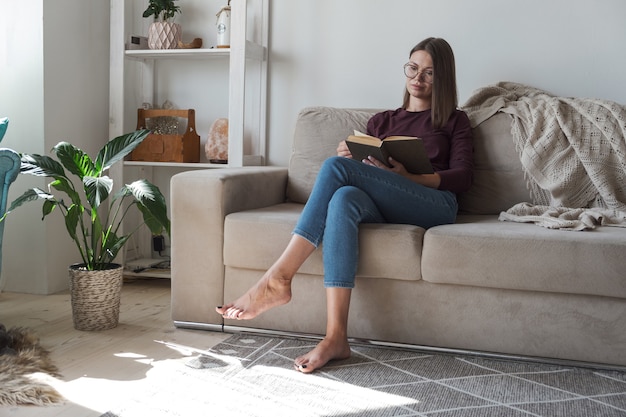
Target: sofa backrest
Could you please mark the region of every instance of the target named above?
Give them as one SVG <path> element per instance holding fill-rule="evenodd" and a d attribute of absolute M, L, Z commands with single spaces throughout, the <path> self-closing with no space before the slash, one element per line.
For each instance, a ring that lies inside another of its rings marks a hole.
<path fill-rule="evenodd" d="M 511 116 L 499 113 L 474 128 L 474 183 L 469 191 L 459 195 L 460 212 L 471 214 L 496 214 L 522 201 L 531 201 L 527 190 L 521 165 L 511 137 Z M 326 107 L 309 107 L 300 112 L 296 123 L 293 146 L 289 166 L 287 197 L 289 201 L 303 203 L 307 200 L 322 162 L 327 158 L 336 154 L 337 145 L 355 130 L 365 131 L 367 120 L 380 109 L 349 109 Z"/>
<path fill-rule="evenodd" d="M 504 113 L 497 113 L 473 129 L 474 161 L 473 182 L 470 190 L 458 196 L 459 208 L 460 213 L 475 214 L 498 214 L 521 202 L 531 201 L 530 194 L 526 184 L 521 163 L 512 138 L 511 129 L 511 116 Z"/>
<path fill-rule="evenodd" d="M 347 109 L 327 107 L 310 107 L 302 110 L 299 114 L 295 128 L 293 146 L 288 171 L 287 197 L 289 201 L 301 203 L 305 203 L 311 191 L 318 172 L 323 161 L 329 157 L 336 155 L 336 150 L 339 143 L 344 140 L 355 130 L 365 131 L 367 122 L 371 116 L 381 110 L 367 109 Z"/>

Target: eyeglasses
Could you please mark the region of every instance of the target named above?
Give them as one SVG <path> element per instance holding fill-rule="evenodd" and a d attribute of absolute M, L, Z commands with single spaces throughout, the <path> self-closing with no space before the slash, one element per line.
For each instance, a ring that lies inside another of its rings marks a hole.
<path fill-rule="evenodd" d="M 406 77 L 412 79 L 417 76 L 418 80 L 429 84 L 433 83 L 433 69 L 427 69 L 420 71 L 418 67 L 411 63 L 404 64 L 404 73 Z"/>

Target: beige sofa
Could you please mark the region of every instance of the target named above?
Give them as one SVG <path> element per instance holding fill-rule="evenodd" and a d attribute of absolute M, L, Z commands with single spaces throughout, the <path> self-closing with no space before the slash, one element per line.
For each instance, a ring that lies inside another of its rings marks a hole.
<path fill-rule="evenodd" d="M 626 366 L 626 228 L 606 227 L 584 232 L 550 230 L 531 224 L 498 221 L 499 212 L 530 198 L 512 140 L 510 117 L 500 112 L 475 128 L 475 180 L 471 190 L 458 198 L 462 212 L 455 224 L 425 229 L 409 225 L 373 224 L 361 226 L 361 260 L 351 306 L 349 332 L 353 338 L 392 343 L 509 354 Z M 293 282 L 293 301 L 250 321 L 224 321 L 213 308 L 237 297 L 257 281 L 285 247 L 323 159 L 335 153 L 337 143 L 354 129 L 362 130 L 373 111 L 317 107 L 303 110 L 297 121 L 290 167 L 253 167 L 190 171 L 175 175 L 171 180 L 172 238 L 172 317 L 176 326 L 221 331 L 256 330 L 323 335 L 325 328 L 325 293 L 322 282 L 323 269 L 320 249 L 306 261 Z"/>

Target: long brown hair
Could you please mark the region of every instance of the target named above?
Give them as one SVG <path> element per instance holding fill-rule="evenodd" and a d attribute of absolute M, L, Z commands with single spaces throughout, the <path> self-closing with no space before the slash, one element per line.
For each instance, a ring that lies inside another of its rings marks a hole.
<path fill-rule="evenodd" d="M 434 129 L 443 127 L 458 106 L 454 55 L 451 46 L 444 39 L 430 37 L 417 44 L 410 52 L 409 57 L 415 52 L 422 50 L 426 52 L 431 56 L 433 63 L 433 71 L 434 75 L 431 108 L 431 118 Z M 405 110 L 408 106 L 410 97 L 409 93 L 405 90 L 403 104 Z"/>

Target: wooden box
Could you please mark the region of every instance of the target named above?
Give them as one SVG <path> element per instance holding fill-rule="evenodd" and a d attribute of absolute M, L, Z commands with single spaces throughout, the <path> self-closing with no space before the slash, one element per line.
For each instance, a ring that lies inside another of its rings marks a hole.
<path fill-rule="evenodd" d="M 138 109 L 138 116 L 137 129 L 147 129 L 146 120 L 159 117 L 174 117 L 187 119 L 187 126 L 184 134 L 162 134 L 150 133 L 138 147 L 130 154 L 129 159 L 135 161 L 168 162 L 187 162 L 196 163 L 200 161 L 200 136 L 197 134 L 195 126 L 195 113 L 194 109 L 182 110 L 150 109 Z"/>

